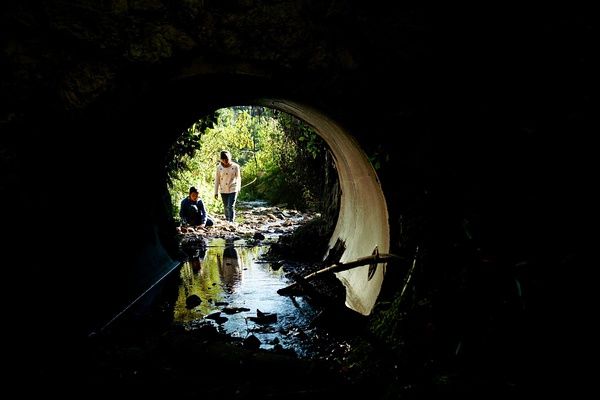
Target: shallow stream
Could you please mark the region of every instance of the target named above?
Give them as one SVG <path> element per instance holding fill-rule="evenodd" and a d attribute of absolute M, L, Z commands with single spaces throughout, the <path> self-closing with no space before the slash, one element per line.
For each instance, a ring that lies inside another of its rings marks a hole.
<path fill-rule="evenodd" d="M 305 354 L 310 321 L 316 316 L 316 311 L 301 297 L 290 298 L 277 294 L 277 290 L 292 283 L 281 268 L 273 268 L 270 262 L 264 261 L 260 258 L 269 248 L 265 245 L 248 247 L 244 240 L 228 240 L 216 238 L 208 241 L 205 253 L 183 264 L 179 272 L 181 280 L 178 297 L 174 310 L 174 322 L 183 324 L 190 329 L 208 323 L 214 324 L 223 332 L 233 337 L 245 338 L 254 334 L 261 342 L 261 348 L 270 349 L 277 345 L 292 349 L 299 355 Z M 191 308 L 187 302 L 191 295 L 197 295 L 202 302 L 198 305 Z"/>

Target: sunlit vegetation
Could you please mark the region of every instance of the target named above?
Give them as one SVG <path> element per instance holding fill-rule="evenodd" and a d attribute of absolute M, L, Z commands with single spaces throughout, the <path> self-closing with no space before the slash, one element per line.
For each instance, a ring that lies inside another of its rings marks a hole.
<path fill-rule="evenodd" d="M 220 150 L 229 150 L 234 161 L 240 164 L 242 173 L 242 189 L 238 200 L 265 200 L 272 205 L 280 205 L 301 210 L 319 210 L 324 185 L 326 165 L 323 161 L 328 150 L 327 146 L 311 127 L 288 114 L 266 108 L 249 106 L 219 109 L 214 114 L 203 118 L 195 123 L 181 135 L 170 151 L 166 164 L 169 190 L 175 218 L 178 212 L 180 200 L 187 196 L 189 186 L 195 186 L 210 213 L 223 213 L 221 199 L 214 199 L 214 178 Z"/>

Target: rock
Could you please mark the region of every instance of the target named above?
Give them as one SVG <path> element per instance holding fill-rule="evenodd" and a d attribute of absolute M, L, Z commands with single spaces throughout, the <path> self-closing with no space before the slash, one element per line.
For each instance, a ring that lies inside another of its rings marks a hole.
<path fill-rule="evenodd" d="M 248 319 L 254 322 L 262 324 L 269 324 L 277 322 L 277 314 L 275 313 L 267 313 L 261 312 L 258 308 L 257 311 L 257 316 L 255 317 L 248 317 Z"/>
<path fill-rule="evenodd" d="M 245 349 L 254 350 L 258 350 L 260 347 L 261 341 L 256 337 L 257 336 L 251 335 L 244 339 L 243 346 Z"/>
<path fill-rule="evenodd" d="M 191 309 L 201 304 L 202 302 L 201 298 L 197 295 L 193 294 L 186 298 L 186 308 Z"/>

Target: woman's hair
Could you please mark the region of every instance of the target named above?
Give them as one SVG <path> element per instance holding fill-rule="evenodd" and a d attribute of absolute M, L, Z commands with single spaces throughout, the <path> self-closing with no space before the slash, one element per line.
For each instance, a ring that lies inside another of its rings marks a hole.
<path fill-rule="evenodd" d="M 231 153 L 228 151 L 221 151 L 220 155 L 220 159 L 224 159 L 231 160 Z"/>
<path fill-rule="evenodd" d="M 190 186 L 189 193 L 189 194 L 194 193 L 198 193 L 198 191 L 193 185 L 191 188 Z"/>

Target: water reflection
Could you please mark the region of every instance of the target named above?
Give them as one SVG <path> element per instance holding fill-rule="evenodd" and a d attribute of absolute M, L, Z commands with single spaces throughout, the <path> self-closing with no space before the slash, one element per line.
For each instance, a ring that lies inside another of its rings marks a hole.
<path fill-rule="evenodd" d="M 231 239 L 226 239 L 221 258 L 220 256 L 217 261 L 220 275 L 223 285 L 223 289 L 230 293 L 232 293 L 236 286 L 241 280 L 242 271 L 240 263 L 240 259 L 237 251 L 234 246 L 234 241 Z"/>
<path fill-rule="evenodd" d="M 201 268 L 201 263 L 200 258 L 194 258 L 189 261 L 191 269 L 195 273 L 199 272 Z"/>
<path fill-rule="evenodd" d="M 245 337 L 252 333 L 261 340 L 263 348 L 270 348 L 275 343 L 279 342 L 285 347 L 294 348 L 298 353 L 302 353 L 299 333 L 307 328 L 315 313 L 303 298 L 292 299 L 278 295 L 276 291 L 290 283 L 281 269 L 273 270 L 269 264 L 260 262 L 260 256 L 268 250 L 267 246 L 244 247 L 244 241 L 226 241 L 222 239 L 211 239 L 205 255 L 186 262 L 180 270 L 181 281 L 178 299 L 175 306 L 174 321 L 178 323 L 191 324 L 203 322 L 206 316 L 218 312 L 223 317 L 218 325 L 222 330 L 233 336 Z M 255 323 L 247 318 L 257 316 L 257 309 L 264 313 L 277 313 L 277 322 L 267 325 Z M 190 309 L 186 308 L 186 299 L 194 294 L 200 297 L 201 304 Z M 235 313 L 226 313 L 237 308 L 243 308 L 249 310 Z"/>

